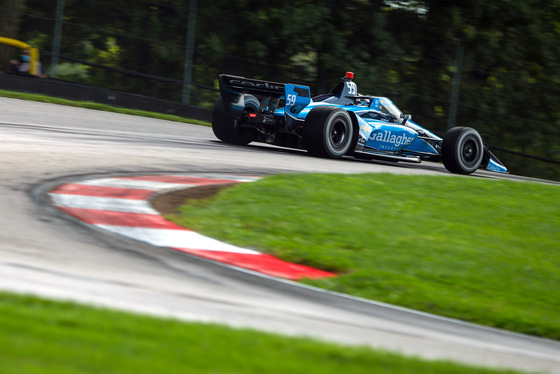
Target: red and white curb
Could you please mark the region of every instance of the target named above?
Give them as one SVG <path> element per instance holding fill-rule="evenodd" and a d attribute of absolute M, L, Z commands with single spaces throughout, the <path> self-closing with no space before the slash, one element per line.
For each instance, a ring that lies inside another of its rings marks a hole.
<path fill-rule="evenodd" d="M 164 219 L 149 203 L 150 197 L 166 191 L 195 187 L 204 185 L 249 182 L 261 179 L 254 176 L 239 176 L 224 174 L 198 174 L 185 176 L 177 175 L 156 175 L 125 177 L 114 177 L 88 180 L 60 185 L 50 191 L 49 195 L 54 205 L 64 212 L 86 223 L 107 231 L 154 245 L 168 248 L 272 276 L 295 280 L 306 278 L 318 278 L 334 276 L 335 274 L 305 266 L 286 262 L 269 255 L 221 242 L 184 228 Z"/>

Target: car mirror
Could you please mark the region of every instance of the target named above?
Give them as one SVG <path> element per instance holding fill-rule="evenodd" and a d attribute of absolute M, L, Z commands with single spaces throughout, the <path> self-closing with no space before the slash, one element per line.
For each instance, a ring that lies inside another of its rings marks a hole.
<path fill-rule="evenodd" d="M 402 123 L 400 124 L 405 125 L 407 121 L 411 119 L 411 115 L 410 114 L 406 114 L 402 113 L 400 115 L 401 120 L 402 118 Z"/>

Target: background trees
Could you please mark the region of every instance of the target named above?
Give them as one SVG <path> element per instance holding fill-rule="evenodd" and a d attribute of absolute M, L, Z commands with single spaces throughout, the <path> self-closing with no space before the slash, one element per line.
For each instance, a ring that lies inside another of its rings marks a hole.
<path fill-rule="evenodd" d="M 456 124 L 475 127 L 479 130 L 488 144 L 551 159 L 559 159 L 560 107 L 560 0 L 496 1 L 470 0 L 458 2 L 443 0 L 284 0 L 273 2 L 249 0 L 198 1 L 193 81 L 204 86 L 215 87 L 218 73 L 228 73 L 279 81 L 288 81 L 310 84 L 314 95 L 329 90 L 346 71 L 354 71 L 360 92 L 392 97 L 402 110 L 412 113 L 417 122 L 437 132 L 444 132 L 448 126 L 451 106 L 457 104 Z M 83 61 L 165 78 L 166 81 L 136 77 L 63 59 L 59 70 L 60 78 L 179 101 L 181 96 L 189 4 L 187 0 L 65 0 L 64 23 L 61 54 Z M 23 9 L 18 37 L 47 51 L 51 49 L 56 0 L 2 0 L 2 4 L 13 3 Z M 496 152 L 514 172 L 560 179 L 559 164 L 529 163 L 527 158 Z M 216 97 L 214 92 L 198 86 L 193 88 L 191 103 L 211 107 Z M 461 73 L 458 101 L 453 101 L 451 93 L 456 71 Z M 16 22 L 2 13 L 1 27 Z M 49 60 L 43 56 L 43 63 L 48 67 Z"/>
<path fill-rule="evenodd" d="M 0 9 L 3 9 L 0 13 L 0 36 L 11 38 L 15 38 L 18 34 L 20 21 L 21 21 L 21 14 L 24 7 L 24 0 L 0 0 Z M 0 47 L 0 61 L 4 63 L 10 59 L 10 49 L 5 47 Z M 0 67 L 4 64 L 0 63 Z"/>

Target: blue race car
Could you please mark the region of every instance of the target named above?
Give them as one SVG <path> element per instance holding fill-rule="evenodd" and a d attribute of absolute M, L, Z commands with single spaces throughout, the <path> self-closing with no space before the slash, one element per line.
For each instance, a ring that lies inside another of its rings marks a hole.
<path fill-rule="evenodd" d="M 311 98 L 309 86 L 273 82 L 223 74 L 219 76 L 220 96 L 213 110 L 212 127 L 215 136 L 225 143 L 246 145 L 253 141 L 306 150 L 312 155 L 330 158 L 340 158 L 347 155 L 363 159 L 379 159 L 420 163 L 422 160 L 441 161 L 451 173 L 471 174 L 481 167 L 497 172 L 507 172 L 506 168 L 484 145 L 480 135 L 475 129 L 467 127 L 455 127 L 449 130 L 442 139 L 412 121 L 410 114 L 403 114 L 391 100 L 385 97 L 358 95 L 357 86 L 353 81 L 354 73 L 348 72 L 342 80 L 330 93 Z"/>

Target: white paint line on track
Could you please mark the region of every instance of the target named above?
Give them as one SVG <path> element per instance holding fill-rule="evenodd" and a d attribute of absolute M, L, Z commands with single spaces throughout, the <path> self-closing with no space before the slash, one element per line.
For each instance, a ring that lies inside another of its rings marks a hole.
<path fill-rule="evenodd" d="M 92 186 L 115 187 L 123 188 L 140 189 L 151 190 L 156 191 L 168 189 L 181 188 L 187 188 L 196 186 L 192 185 L 177 183 L 171 183 L 151 181 L 135 180 L 131 179 L 109 178 L 102 178 L 104 179 L 99 179 L 76 182 L 75 184 Z"/>
<path fill-rule="evenodd" d="M 53 193 L 48 194 L 52 198 L 54 205 L 62 207 L 79 208 L 111 211 L 133 213 L 150 214 L 159 215 L 159 212 L 152 208 L 148 201 L 142 200 L 112 198 L 88 196 Z"/>
<path fill-rule="evenodd" d="M 189 177 L 209 179 L 231 180 L 233 182 L 251 182 L 259 180 L 263 178 L 262 176 L 252 176 L 250 175 L 244 176 L 228 174 L 212 173 L 206 173 L 208 174 L 203 173 L 197 174 L 198 173 L 188 174 Z M 165 174 L 171 176 L 183 177 L 186 175 L 172 174 Z"/>
<path fill-rule="evenodd" d="M 179 230 L 159 229 L 119 226 L 101 224 L 97 224 L 93 226 L 103 229 L 131 238 L 149 243 L 156 246 L 182 248 L 188 249 L 214 251 L 218 251 L 235 253 L 253 255 L 258 255 L 262 253 L 253 250 L 237 247 L 205 236 L 190 230 Z"/>

